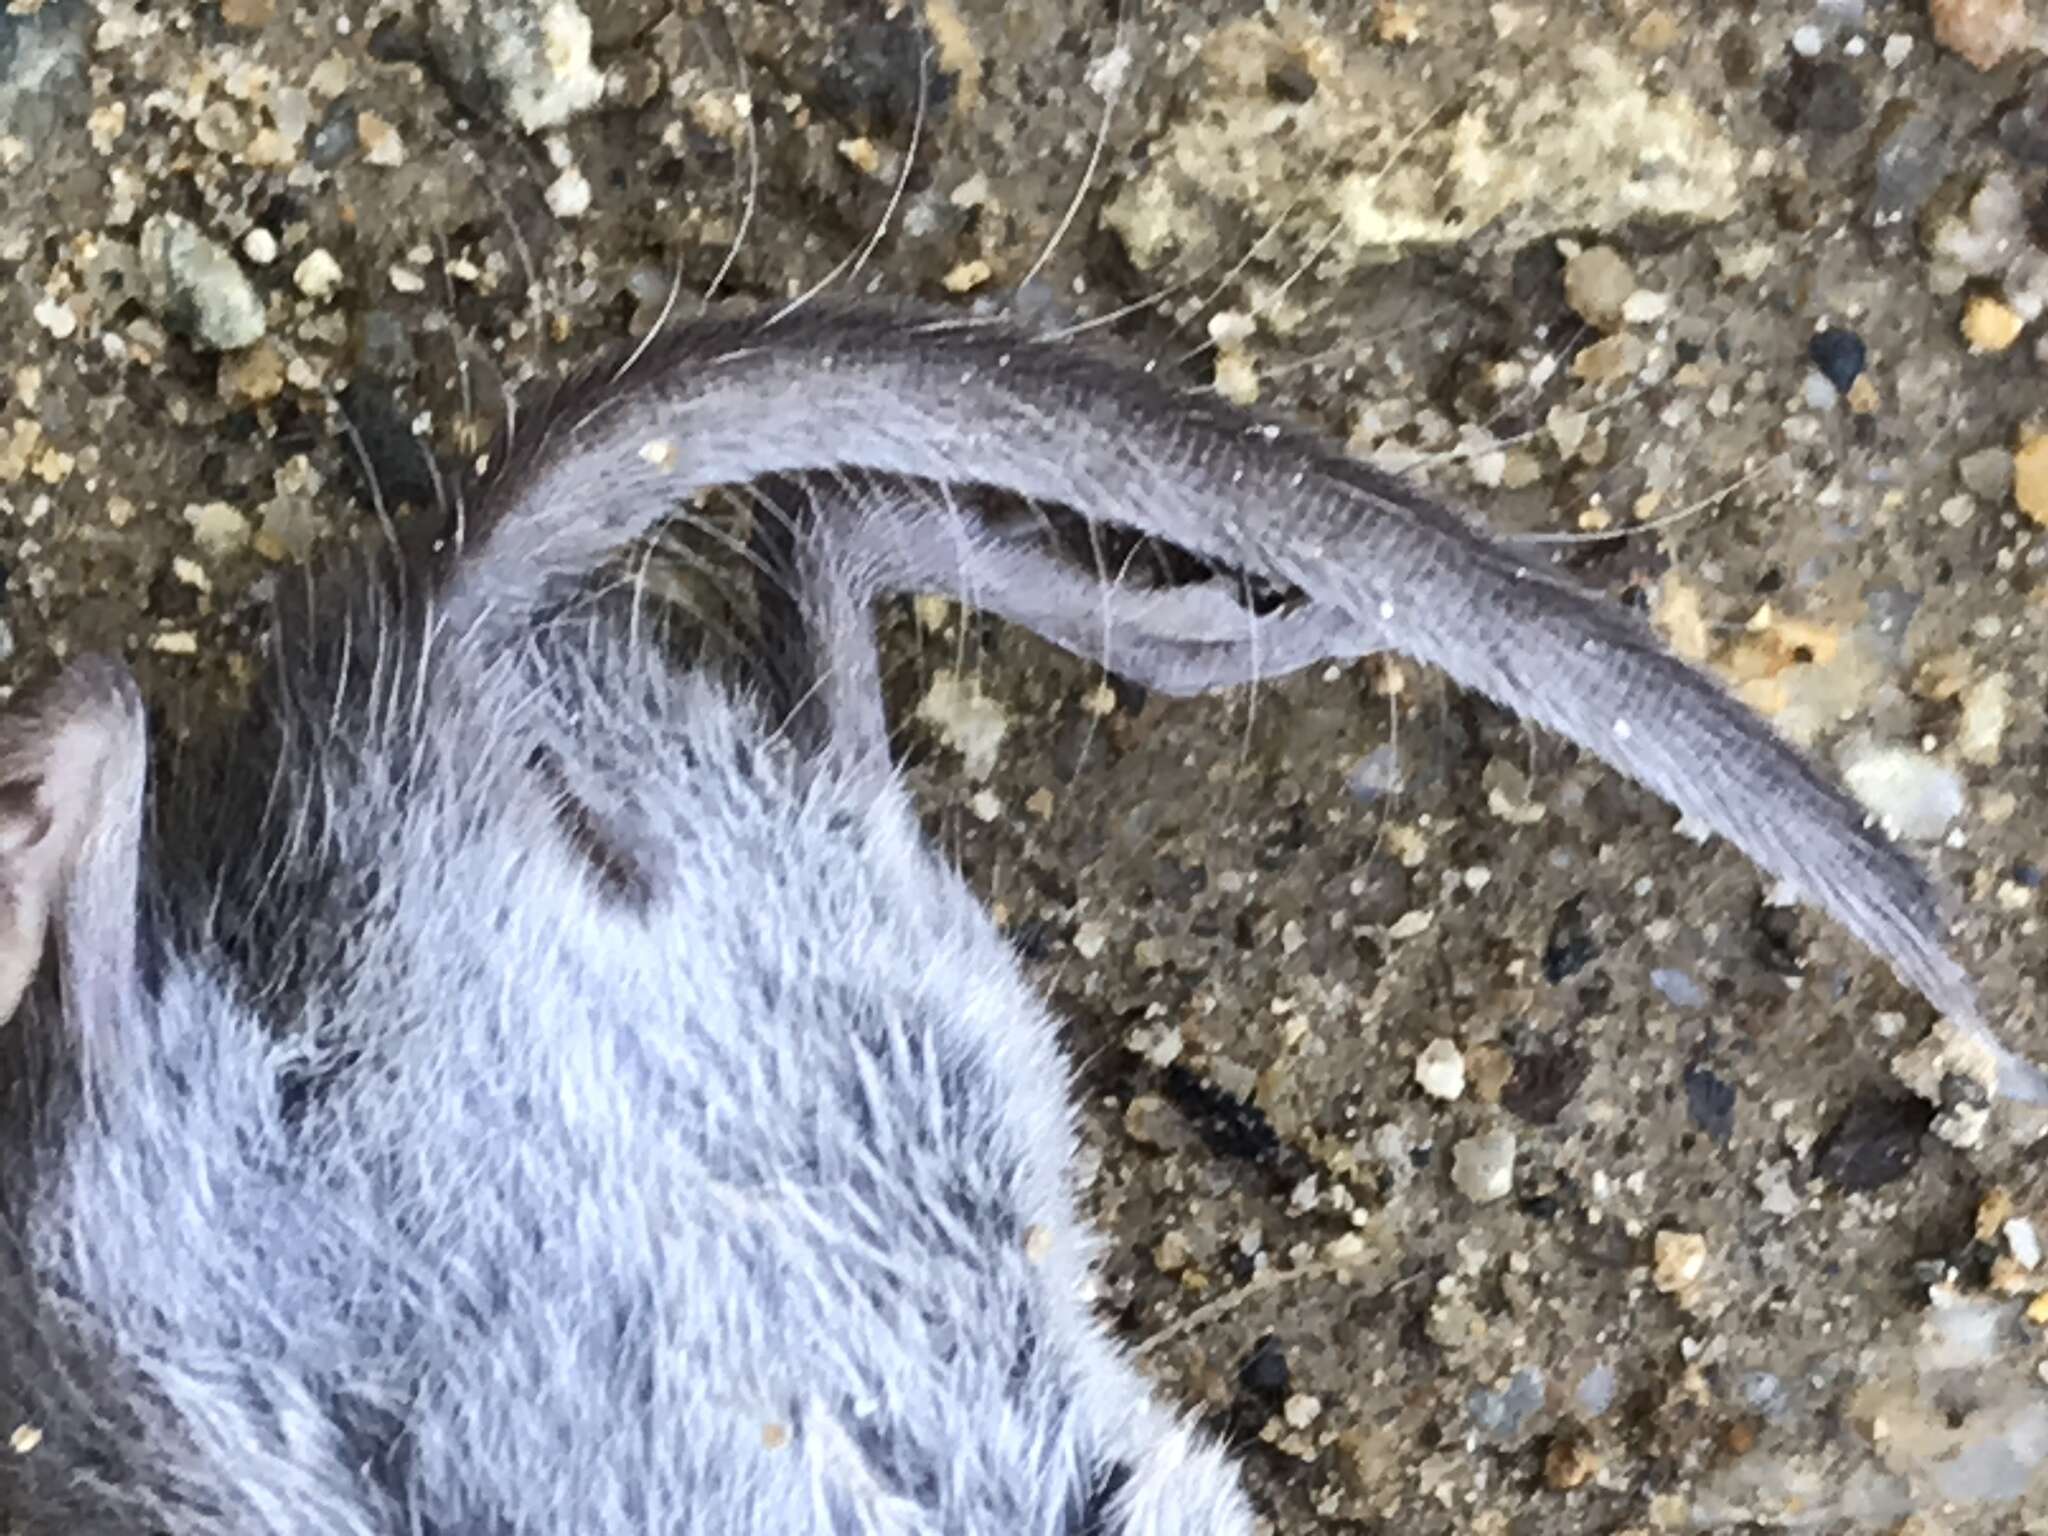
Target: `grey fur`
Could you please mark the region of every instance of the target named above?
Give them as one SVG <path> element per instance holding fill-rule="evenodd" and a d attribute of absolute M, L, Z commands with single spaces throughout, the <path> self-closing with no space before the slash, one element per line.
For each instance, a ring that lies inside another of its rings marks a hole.
<path fill-rule="evenodd" d="M 357 581 L 279 630 L 267 703 L 217 769 L 158 796 L 153 862 L 143 866 L 140 705 L 117 666 L 82 663 L 0 732 L 0 979 L 12 978 L 0 1126 L 0 1432 L 29 1425 L 41 1441 L 0 1461 L 0 1504 L 39 1530 L 97 1533 L 830 1533 L 834 1536 L 1237 1536 L 1251 1521 L 1226 1457 L 1159 1407 L 1088 1310 L 1091 1242 L 1072 1204 L 1070 1110 L 1049 1019 L 964 883 L 925 850 L 888 762 L 867 610 L 877 593 L 942 586 L 1178 692 L 1391 646 L 1431 662 L 1592 747 L 1805 888 L 1939 1004 L 1982 1028 L 1923 878 L 1788 747 L 1609 608 L 1537 575 L 1430 502 L 1296 434 L 1168 393 L 1140 372 L 1006 330 L 887 309 L 690 325 L 566 393 L 509 445 L 440 555 Z M 605 560 L 704 486 L 751 481 L 763 499 L 754 554 L 782 608 L 770 708 L 706 674 L 684 673 L 583 587 Z M 1227 581 L 1136 590 L 1062 562 L 1050 543 L 974 511 L 971 486 L 996 485 L 1155 535 L 1298 594 L 1277 616 L 1254 621 Z"/>

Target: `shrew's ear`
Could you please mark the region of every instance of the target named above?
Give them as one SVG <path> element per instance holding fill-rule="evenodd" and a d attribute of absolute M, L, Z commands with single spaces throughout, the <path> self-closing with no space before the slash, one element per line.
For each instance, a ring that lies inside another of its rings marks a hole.
<path fill-rule="evenodd" d="M 0 1020 L 16 1013 L 46 957 L 54 953 L 69 1015 L 88 1028 L 134 986 L 136 917 L 146 745 L 140 696 L 126 667 L 108 657 L 88 656 L 69 664 L 54 680 L 0 713 Z"/>

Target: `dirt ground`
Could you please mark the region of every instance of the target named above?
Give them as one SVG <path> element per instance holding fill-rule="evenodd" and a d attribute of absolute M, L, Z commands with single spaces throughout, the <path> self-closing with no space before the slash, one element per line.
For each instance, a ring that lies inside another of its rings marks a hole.
<path fill-rule="evenodd" d="M 1634 604 L 1915 831 L 1961 907 L 1961 945 L 2012 1036 L 2043 1053 L 2048 457 L 2042 307 L 2048 300 L 2048 77 L 2018 4 L 1944 5 L 1866 0 L 1728 7 L 1709 0 L 1192 0 L 1140 8 L 1062 0 L 482 3 L 470 24 L 404 5 L 17 0 L 0 15 L 0 674 L 13 683 L 89 643 L 131 656 L 172 740 L 227 708 L 246 678 L 264 596 L 327 546 L 375 527 L 360 457 L 399 510 L 433 501 L 420 436 L 444 457 L 477 447 L 508 390 L 700 296 L 784 301 L 824 284 L 1092 322 L 1182 381 L 1297 418 L 1416 474 L 1496 528 L 1555 534 L 1560 565 Z M 1916 1099 L 1893 1060 L 1926 1032 L 1928 1012 L 1829 923 L 1783 906 L 1728 848 L 1693 842 L 1649 794 L 1414 666 L 1378 660 L 1191 704 L 1149 698 L 994 622 L 930 604 L 888 615 L 894 698 L 932 826 L 1013 931 L 1067 1020 L 1085 1102 L 1093 1209 L 1112 1238 L 1105 1305 L 1169 1393 L 1235 1440 L 1272 1532 L 1604 1532 L 1766 1524 L 1966 1532 L 2047 1530 L 2048 1331 L 2028 1320 L 2048 1191 L 2027 1121 Z M 529 80 L 474 43 L 526 15 Z"/>

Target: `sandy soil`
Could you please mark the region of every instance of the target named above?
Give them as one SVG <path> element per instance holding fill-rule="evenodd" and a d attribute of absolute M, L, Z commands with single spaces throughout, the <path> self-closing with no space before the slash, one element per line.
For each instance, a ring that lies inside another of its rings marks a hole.
<path fill-rule="evenodd" d="M 1561 564 L 1635 604 L 1793 733 L 1912 815 L 1964 911 L 1963 946 L 2018 1037 L 2048 1048 L 2042 1008 L 2048 449 L 2028 450 L 2041 393 L 2048 72 L 1994 30 L 2005 5 L 1957 6 L 1975 68 L 1914 4 L 1197 0 L 1134 14 L 1076 0 L 693 6 L 586 0 L 595 62 L 583 70 L 574 28 L 525 94 L 494 84 L 414 6 L 17 2 L 0 15 L 0 645 L 11 682 L 88 643 L 132 655 L 172 743 L 229 705 L 245 678 L 264 594 L 325 545 L 375 527 L 337 401 L 394 503 L 431 501 L 415 431 L 446 455 L 478 444 L 506 391 L 657 315 L 678 272 L 683 301 L 801 295 L 879 239 L 835 284 L 1095 320 L 1184 381 L 1289 414 L 1416 473 L 1496 527 L 1563 534 Z M 1918 1516 L 1928 1531 L 2048 1530 L 2048 1505 L 1941 1506 L 2028 1487 L 2048 1440 L 2029 1242 L 2048 1189 L 2023 1123 L 1933 1114 L 1890 1064 L 1926 1031 L 1926 1011 L 1829 924 L 1781 907 L 1731 851 L 1689 841 L 1653 797 L 1413 666 L 1379 661 L 1197 704 L 1152 700 L 989 620 L 907 604 L 889 616 L 893 690 L 934 829 L 1011 926 L 1065 1015 L 1082 1069 L 1096 1211 L 1113 1237 L 1108 1307 L 1171 1392 L 1237 1439 L 1273 1531 L 1553 1533 Z M 179 289 L 170 214 L 220 248 L 206 309 Z M 1454 1169 L 1508 1138 L 1514 1167 L 1500 1199 Z M 1004 731 L 985 763 L 958 750 L 973 723 Z"/>

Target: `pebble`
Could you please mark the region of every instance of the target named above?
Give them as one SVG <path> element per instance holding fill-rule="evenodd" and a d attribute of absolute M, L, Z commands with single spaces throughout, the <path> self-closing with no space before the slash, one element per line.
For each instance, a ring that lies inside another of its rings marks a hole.
<path fill-rule="evenodd" d="M 1545 1455 L 1544 1474 L 1546 1484 L 1555 1491 L 1567 1491 L 1581 1487 L 1597 1474 L 1601 1465 L 1598 1455 L 1586 1442 L 1575 1437 L 1555 1440 Z"/>
<path fill-rule="evenodd" d="M 308 151 L 308 161 L 316 168 L 333 169 L 354 155 L 359 147 L 362 120 L 371 114 L 356 112 L 347 102 L 336 102 L 313 134 Z"/>
<path fill-rule="evenodd" d="M 242 251 L 246 258 L 258 266 L 266 266 L 275 261 L 279 253 L 279 246 L 275 236 L 268 230 L 259 226 L 250 230 L 242 240 Z"/>
<path fill-rule="evenodd" d="M 1308 1429 L 1322 1413 L 1322 1402 L 1312 1394 L 1296 1393 L 1288 1397 L 1283 1408 L 1283 1417 L 1289 1426 L 1297 1430 Z"/>
<path fill-rule="evenodd" d="M 1649 977 L 1652 984 L 1664 998 L 1675 1006 L 1685 1008 L 1699 1008 L 1707 1003 L 1707 994 L 1692 977 L 1682 970 L 1674 968 L 1656 968 L 1651 971 Z"/>
<path fill-rule="evenodd" d="M 548 207 L 559 219 L 576 219 L 589 210 L 592 200 L 592 187 L 588 180 L 578 168 L 572 165 L 563 169 L 546 189 L 545 200 Z"/>
<path fill-rule="evenodd" d="M 1574 312 L 1599 330 L 1611 332 L 1621 328 L 1627 303 L 1636 290 L 1635 275 L 1626 260 L 1609 246 L 1596 245 L 1578 252 L 1566 261 L 1563 276 L 1565 299 Z"/>
<path fill-rule="evenodd" d="M 1616 1394 L 1617 1380 L 1614 1368 L 1610 1364 L 1602 1363 L 1588 1370 L 1578 1383 L 1574 1393 L 1574 1401 L 1579 1413 L 1590 1418 L 1598 1418 L 1605 1414 L 1612 1405 Z"/>
<path fill-rule="evenodd" d="M 1808 355 L 1814 366 L 1837 391 L 1847 392 L 1867 365 L 1867 347 L 1860 335 L 1847 329 L 1828 327 L 1815 332 L 1809 342 Z"/>
<path fill-rule="evenodd" d="M 1706 1238 L 1700 1233 L 1665 1229 L 1657 1232 L 1653 1242 L 1653 1282 L 1658 1290 L 1666 1294 L 1681 1297 L 1695 1291 L 1704 1274 L 1708 1255 Z"/>
<path fill-rule="evenodd" d="M 0 173 L 12 173 L 34 146 L 57 145 L 78 101 L 89 91 L 86 66 L 89 39 L 94 38 L 94 27 L 110 28 L 112 24 L 99 22 L 91 7 L 13 0 L 0 8 Z M 101 51 L 104 42 L 92 43 L 92 51 Z"/>
<path fill-rule="evenodd" d="M 1622 320 L 1629 325 L 1649 325 L 1661 320 L 1669 314 L 1670 300 L 1668 295 L 1639 288 L 1629 295 L 1622 306 Z"/>
<path fill-rule="evenodd" d="M 1766 1419 L 1772 1419 L 1782 1415 L 1787 1405 L 1787 1394 L 1781 1378 L 1769 1371 L 1753 1370 L 1743 1374 L 1736 1382 L 1736 1395 L 1747 1410 Z"/>
<path fill-rule="evenodd" d="M 263 301 L 231 253 L 175 213 L 152 216 L 143 230 L 139 250 L 146 293 L 162 321 L 200 345 L 220 352 L 249 347 L 264 336 L 267 326 Z"/>
<path fill-rule="evenodd" d="M 1641 365 L 1643 349 L 1637 339 L 1626 334 L 1613 334 L 1583 349 L 1573 360 L 1571 368 L 1574 377 L 1589 383 L 1613 382 L 1633 375 Z"/>
<path fill-rule="evenodd" d="M 2010 677 L 2002 671 L 1973 681 L 1962 689 L 1956 748 L 1966 760 L 1984 767 L 1999 761 L 2004 735 L 2011 718 L 2012 692 Z"/>
<path fill-rule="evenodd" d="M 75 334 L 77 327 L 77 317 L 69 305 L 53 298 L 47 298 L 35 306 L 32 312 L 37 322 L 56 340 L 64 340 Z"/>
<path fill-rule="evenodd" d="M 1217 393 L 1236 404 L 1248 406 L 1256 402 L 1259 394 L 1259 380 L 1256 364 L 1251 355 L 1240 348 L 1222 348 L 1216 354 L 1214 373 Z"/>
<path fill-rule="evenodd" d="M 1466 1067 L 1472 1090 L 1481 1101 L 1490 1104 L 1499 1103 L 1514 1074 L 1514 1061 L 1506 1051 L 1496 1045 L 1478 1045 L 1466 1054 Z"/>
<path fill-rule="evenodd" d="M 1391 939 L 1402 941 L 1418 937 L 1429 930 L 1433 923 L 1433 913 L 1427 908 L 1417 908 L 1404 913 L 1390 925 L 1387 931 Z"/>
<path fill-rule="evenodd" d="M 1462 1140 L 1453 1147 L 1452 1181 L 1460 1192 L 1476 1203 L 1487 1203 L 1503 1199 L 1512 1192 L 1518 1138 L 1510 1131 L 1493 1131 Z"/>
<path fill-rule="evenodd" d="M 2005 449 L 1993 447 L 1965 456 L 1958 464 L 1959 477 L 1969 490 L 1983 500 L 2002 504 L 2012 489 L 2014 477 L 2014 455 Z"/>
<path fill-rule="evenodd" d="M 1964 786 L 1955 772 L 1922 752 L 1907 747 L 1864 744 L 1846 752 L 1842 775 L 1851 792 L 1897 837 L 1912 841 L 1933 841 L 1939 839 L 1965 808 Z"/>
<path fill-rule="evenodd" d="M 1974 1219 L 1973 1234 L 1979 1243 L 1990 1244 L 1998 1238 L 2007 1224 L 2015 1216 L 2015 1204 L 2009 1189 L 1995 1184 L 1980 1199 Z"/>
<path fill-rule="evenodd" d="M 2035 430 L 2023 433 L 2020 443 L 2012 458 L 2014 498 L 2020 509 L 2036 522 L 2048 525 L 2048 431 Z"/>
<path fill-rule="evenodd" d="M 251 531 L 247 516 L 225 501 L 190 505 L 183 509 L 183 519 L 191 529 L 195 540 L 207 554 L 217 557 L 235 552 L 246 547 Z"/>
<path fill-rule="evenodd" d="M 293 277 L 294 285 L 308 297 L 318 299 L 330 296 L 339 288 L 343 279 L 342 269 L 332 254 L 322 248 L 316 248 L 300 261 L 294 270 Z"/>
<path fill-rule="evenodd" d="M 988 282 L 994 274 L 987 260 L 976 258 L 956 265 L 946 273 L 941 282 L 949 293 L 964 294 L 980 287 Z"/>
<path fill-rule="evenodd" d="M 1929 11 L 1935 40 L 1983 72 L 1995 69 L 2011 55 L 2032 45 L 2036 30 L 2028 14 L 2027 0 L 1929 0 Z"/>
<path fill-rule="evenodd" d="M 1989 1107 L 1995 1094 L 1999 1072 L 1997 1058 L 1991 1046 L 1980 1036 L 1965 1033 L 1945 1019 L 1939 1019 L 1920 1043 L 1893 1056 L 1890 1063 L 1893 1075 L 1917 1096 L 1916 1111 L 1938 1107 L 1927 1127 L 1941 1140 L 1966 1151 L 1981 1144 L 1989 1123 Z"/>
<path fill-rule="evenodd" d="M 250 406 L 264 404 L 281 395 L 285 382 L 284 363 L 275 346 L 267 340 L 242 351 L 225 356 L 222 360 L 217 378 L 217 392 L 224 403 L 233 406 Z"/>
<path fill-rule="evenodd" d="M 1414 1072 L 1416 1083 L 1431 1097 L 1448 1102 L 1457 1100 L 1463 1095 L 1466 1085 L 1466 1072 L 1463 1054 L 1452 1040 L 1437 1037 L 1418 1056 Z"/>
<path fill-rule="evenodd" d="M 2023 331 L 2025 322 L 2011 307 L 1995 296 L 1980 293 L 1971 297 L 1965 307 L 1961 328 L 1963 337 L 1971 351 L 1979 353 L 1998 353 L 2007 350 Z"/>
<path fill-rule="evenodd" d="M 1499 1391 L 1475 1391 L 1468 1399 L 1468 1411 L 1481 1432 L 1500 1441 L 1517 1437 L 1531 1417 L 1545 1405 L 1545 1372 L 1535 1368 L 1525 1368 L 1516 1372 Z"/>
<path fill-rule="evenodd" d="M 2004 1223 L 2003 1234 L 2014 1259 L 2027 1270 L 2034 1270 L 2040 1266 L 2043 1256 L 2041 1241 L 2033 1222 L 2029 1218 L 2017 1217 Z"/>
<path fill-rule="evenodd" d="M 943 741 L 961 754 L 966 772 L 976 780 L 986 779 L 996 766 L 1002 741 L 1008 730 L 1008 718 L 999 704 L 984 692 L 977 680 L 947 669 L 937 673 L 917 709 L 917 718 L 933 727 Z"/>
<path fill-rule="evenodd" d="M 590 57 L 593 31 L 589 17 L 571 0 L 435 0 L 428 8 L 428 45 L 445 70 L 468 90 L 485 95 L 496 109 L 529 134 L 556 127 L 595 105 L 603 97 L 604 79 Z"/>
<path fill-rule="evenodd" d="M 1684 1076 L 1688 1113 L 1692 1121 L 1714 1141 L 1725 1144 L 1732 1134 L 1738 1097 L 1736 1088 L 1704 1067 L 1688 1069 Z"/>
<path fill-rule="evenodd" d="M 368 164 L 384 168 L 395 168 L 405 164 L 405 150 L 402 137 L 395 127 L 375 112 L 363 111 L 356 117 L 356 135 L 364 151 L 364 158 Z"/>

